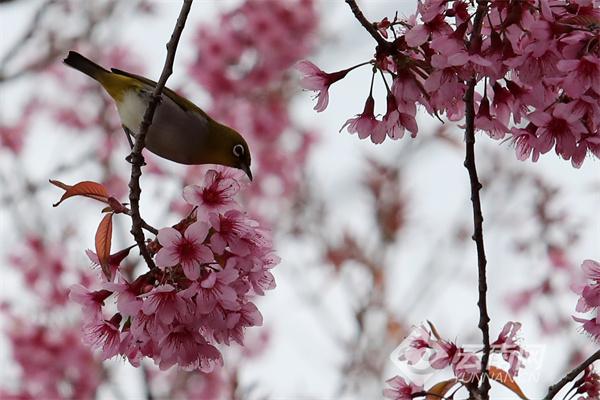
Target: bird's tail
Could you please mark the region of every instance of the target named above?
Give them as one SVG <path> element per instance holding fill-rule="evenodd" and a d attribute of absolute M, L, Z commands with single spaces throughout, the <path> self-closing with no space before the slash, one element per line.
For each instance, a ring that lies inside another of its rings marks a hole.
<path fill-rule="evenodd" d="M 102 76 L 106 74 L 110 74 L 110 72 L 82 55 L 74 51 L 69 51 L 68 56 L 64 59 L 64 63 L 77 70 L 78 70 L 96 80 L 102 80 Z"/>

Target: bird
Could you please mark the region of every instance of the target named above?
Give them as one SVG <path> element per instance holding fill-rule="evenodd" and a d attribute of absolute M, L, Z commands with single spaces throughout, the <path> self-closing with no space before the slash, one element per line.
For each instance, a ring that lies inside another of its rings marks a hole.
<path fill-rule="evenodd" d="M 165 87 L 151 124 L 146 134 L 145 147 L 151 152 L 163 158 L 185 165 L 216 164 L 236 168 L 245 172 L 252 182 L 251 161 L 251 154 L 246 140 L 234 129 L 213 119 L 205 112 L 188 99 Z M 115 102 L 122 124 L 130 134 L 136 135 L 139 129 L 156 83 L 148 78 L 114 68 L 108 70 L 75 51 L 70 51 L 63 61 L 67 65 L 81 72 L 95 80 L 102 86 Z"/>

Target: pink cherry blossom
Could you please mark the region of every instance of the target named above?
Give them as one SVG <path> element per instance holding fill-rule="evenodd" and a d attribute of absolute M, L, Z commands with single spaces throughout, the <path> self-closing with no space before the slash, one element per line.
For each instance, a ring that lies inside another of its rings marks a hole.
<path fill-rule="evenodd" d="M 496 117 L 491 115 L 490 111 L 490 107 L 489 100 L 485 97 L 481 100 L 479 109 L 475 118 L 475 125 L 476 129 L 482 130 L 488 133 L 492 138 L 497 139 L 502 139 L 508 131 L 508 128 Z"/>
<path fill-rule="evenodd" d="M 115 283 L 109 282 L 105 283 L 103 287 L 117 295 L 117 310 L 124 316 L 136 316 L 141 309 L 143 301 L 139 296 L 140 292 L 140 282 L 131 284 L 123 278 L 119 276 L 119 282 Z"/>
<path fill-rule="evenodd" d="M 518 343 L 519 339 L 517 336 L 521 327 L 521 324 L 517 322 L 507 322 L 496 340 L 491 345 L 492 349 L 501 353 L 504 360 L 508 362 L 510 366 L 508 373 L 514 377 L 518 375 L 519 369 L 523 367 L 523 359 L 528 357 L 529 353 L 522 348 Z"/>
<path fill-rule="evenodd" d="M 149 340 L 143 340 L 139 337 L 134 336 L 133 332 L 130 329 L 121 333 L 121 341 L 119 347 L 119 353 L 126 357 L 132 366 L 137 367 L 141 366 L 141 361 L 143 357 L 147 354 L 151 354 L 150 352 L 144 353 L 143 348 L 145 344 L 149 343 Z"/>
<path fill-rule="evenodd" d="M 198 369 L 204 373 L 212 372 L 216 366 L 222 366 L 223 362 L 220 352 L 213 346 L 207 343 L 205 339 L 197 332 L 188 330 L 180 325 L 167 333 L 160 341 L 158 345 L 160 350 L 160 358 L 159 365 L 162 370 L 170 368 L 172 365 L 177 364 L 187 370 L 193 370 Z"/>
<path fill-rule="evenodd" d="M 412 132 L 411 136 L 415 137 L 418 129 L 414 115 L 416 111 L 413 103 L 412 110 L 408 103 L 404 103 L 398 104 L 395 97 L 392 93 L 389 93 L 387 97 L 387 111 L 379 125 L 374 130 L 371 136 L 371 141 L 376 144 L 382 143 L 387 135 L 389 137 L 394 140 L 402 138 L 406 129 Z"/>
<path fill-rule="evenodd" d="M 297 63 L 297 69 L 305 75 L 300 82 L 301 86 L 305 89 L 318 92 L 317 97 L 318 101 L 314 108 L 316 111 L 320 112 L 325 110 L 329 101 L 329 95 L 328 91 L 330 86 L 334 83 L 344 78 L 351 69 L 347 69 L 332 73 L 327 73 L 323 71 L 310 61 L 305 60 Z"/>
<path fill-rule="evenodd" d="M 100 315 L 93 321 L 88 322 L 83 326 L 84 338 L 84 342 L 93 348 L 91 349 L 100 350 L 103 359 L 107 359 L 117 355 L 119 351 L 120 339 L 119 323 L 121 319 L 120 315 L 116 314 L 110 321 L 102 319 Z"/>
<path fill-rule="evenodd" d="M 558 70 L 565 74 L 562 84 L 567 95 L 573 98 L 579 98 L 589 89 L 593 90 L 596 95 L 600 95 L 600 57 L 590 55 L 586 55 L 577 60 L 560 60 L 557 65 Z"/>
<path fill-rule="evenodd" d="M 375 118 L 374 111 L 375 102 L 373 97 L 370 94 L 365 103 L 364 109 L 362 114 L 359 114 L 355 117 L 347 120 L 341 128 L 340 131 L 347 127 L 349 133 L 353 134 L 357 132 L 359 139 L 364 139 L 370 136 L 377 127 L 379 121 Z"/>
<path fill-rule="evenodd" d="M 444 19 L 444 15 L 439 14 L 422 24 L 418 24 L 406 32 L 405 37 L 407 44 L 412 47 L 420 46 L 421 45 L 431 38 L 442 37 L 451 33 L 452 33 L 452 29 L 448 23 Z"/>
<path fill-rule="evenodd" d="M 581 326 L 584 332 L 591 337 L 594 341 L 600 341 L 600 325 L 598 322 L 598 318 L 594 317 L 589 319 L 585 318 L 581 318 L 573 316 L 573 320 L 577 322 L 582 324 Z"/>
<path fill-rule="evenodd" d="M 202 314 L 209 314 L 218 303 L 225 309 L 230 310 L 238 310 L 240 306 L 237 301 L 237 292 L 229 285 L 237 279 L 239 273 L 233 268 L 225 268 L 224 270 L 217 272 L 210 271 L 201 281 L 195 283 L 186 290 L 184 296 L 190 298 L 196 294 L 195 300 L 198 312 Z"/>
<path fill-rule="evenodd" d="M 189 280 L 197 280 L 200 276 L 200 264 L 213 261 L 214 257 L 210 249 L 206 246 L 203 243 L 207 236 L 209 229 L 209 225 L 201 221 L 197 221 L 191 225 L 184 231 L 183 235 L 174 228 L 164 228 L 160 230 L 157 236 L 159 243 L 163 246 L 156 255 L 156 263 L 160 268 L 170 267 L 181 264 L 184 273 Z"/>
<path fill-rule="evenodd" d="M 274 289 L 276 286 L 274 275 L 269 270 L 280 262 L 279 258 L 270 255 L 267 257 L 262 257 L 258 259 L 261 261 L 254 261 L 249 264 L 250 269 L 246 269 L 241 265 L 241 261 L 232 257 L 231 261 L 238 264 L 240 269 L 243 269 L 246 278 L 254 293 L 258 295 L 264 295 L 265 291 Z"/>
<path fill-rule="evenodd" d="M 423 325 L 416 327 L 411 331 L 408 339 L 409 341 L 409 345 L 401 355 L 400 353 L 400 360 L 406 360 L 409 365 L 415 364 L 421 361 L 426 354 L 428 350 L 432 348 L 432 339 L 431 334 Z"/>
<path fill-rule="evenodd" d="M 459 379 L 463 381 L 471 382 L 476 381 L 477 377 L 481 372 L 481 362 L 478 356 L 474 353 L 465 351 L 460 347 L 453 360 L 452 364 L 452 368 L 455 376 Z"/>
<path fill-rule="evenodd" d="M 250 254 L 250 249 L 247 242 L 243 241 L 252 231 L 251 227 L 255 225 L 254 221 L 249 220 L 243 213 L 237 210 L 231 210 L 223 214 L 216 214 L 212 213 L 209 217 L 210 223 L 212 227 L 215 231 L 210 239 L 211 249 L 217 254 L 222 254 L 228 245 L 232 253 L 243 256 Z"/>
<path fill-rule="evenodd" d="M 498 141 L 511 132 L 518 159 L 535 161 L 552 149 L 576 168 L 580 167 L 589 154 L 600 158 L 600 58 L 597 53 L 595 27 L 599 17 L 595 3 L 586 1 L 584 5 L 560 6 L 561 2 L 491 2 L 482 23 L 481 36 L 471 43 L 474 36 L 472 15 L 465 1 L 428 0 L 418 3 L 418 15 L 383 26 L 385 32 L 394 31 L 394 38 L 378 44 L 373 58 L 361 65 L 372 65 L 376 72 L 392 77 L 391 91 L 395 97 L 396 107 L 388 96 L 386 114 L 374 128 L 376 119 L 372 110 L 375 99 L 369 97 L 363 113 L 345 123 L 351 133 L 358 132 L 361 139 L 369 135 L 374 144 L 382 143 L 387 136 L 393 139 L 401 138 L 407 128 L 415 138 L 418 129 L 414 111 L 419 104 L 432 115 L 439 117 L 444 114 L 450 121 L 460 121 L 465 115 L 464 95 L 469 82 L 477 83 L 473 101 L 476 111 L 475 126 Z M 312 75 L 321 77 L 315 87 L 328 88 L 322 71 L 311 64 Z M 323 100 L 317 108 L 324 109 Z"/>
<path fill-rule="evenodd" d="M 183 198 L 190 204 L 198 207 L 204 212 L 208 212 L 212 211 L 221 212 L 225 211 L 233 207 L 236 203 L 233 197 L 240 191 L 240 185 L 236 180 L 228 176 L 224 170 L 211 170 L 206 173 L 203 186 L 195 185 L 185 186 L 183 193 Z"/>
<path fill-rule="evenodd" d="M 581 267 L 588 282 L 575 290 L 581 296 L 576 307 L 576 311 L 582 313 L 593 311 L 595 315 L 592 319 L 573 317 L 575 321 L 582 323 L 582 329 L 596 340 L 600 340 L 600 264 L 596 261 L 587 259 L 583 262 Z"/>
<path fill-rule="evenodd" d="M 170 324 L 176 319 L 183 319 L 190 311 L 189 302 L 181 296 L 173 286 L 168 284 L 158 286 L 148 293 L 144 295 L 145 299 L 142 308 L 143 313 L 147 315 L 153 315 L 164 324 Z"/>
<path fill-rule="evenodd" d="M 71 300 L 81 304 L 85 314 L 89 315 L 89 313 L 95 315 L 101 313 L 101 309 L 107 297 L 113 293 L 107 290 L 94 291 L 90 291 L 79 283 L 70 287 L 69 297 Z"/>
<path fill-rule="evenodd" d="M 403 378 L 399 376 L 396 376 L 392 378 L 387 380 L 386 384 L 391 387 L 383 390 L 384 397 L 393 400 L 411 400 L 414 398 L 413 394 L 423 392 L 424 388 L 407 381 Z"/>
<path fill-rule="evenodd" d="M 553 108 L 552 113 L 541 111 L 536 111 L 528 115 L 528 119 L 539 128 L 535 134 L 538 138 L 537 149 L 543 154 L 549 151 L 552 147 L 556 147 L 556 152 L 566 159 L 570 159 L 575 151 L 576 143 L 585 131 L 585 128 L 581 121 L 582 114 L 573 112 L 573 108 L 566 104 L 558 104 Z"/>
<path fill-rule="evenodd" d="M 459 349 L 455 343 L 442 340 L 439 340 L 432 343 L 433 354 L 431 355 L 430 362 L 431 366 L 436 369 L 443 369 L 452 364 L 455 359 L 455 356 L 459 353 Z"/>
<path fill-rule="evenodd" d="M 205 180 L 205 189 L 213 191 L 215 202 L 206 201 L 206 191 L 196 189 L 193 194 L 199 196 L 198 208 L 173 228 L 160 228 L 156 240 L 149 246 L 155 254 L 157 268 L 140 275 L 130 282 L 116 269 L 117 282 L 103 282 L 101 291 L 91 292 L 82 285 L 73 287 L 71 297 L 82 304 L 88 321 L 85 328 L 86 342 L 95 349 L 101 349 L 104 358 L 119 354 L 127 358 L 132 365 L 139 366 L 144 357 L 151 358 L 163 370 L 175 365 L 190 370 L 199 370 L 206 373 L 223 364 L 221 353 L 214 347 L 218 342 L 229 346 L 232 340 L 243 346 L 245 329 L 262 325 L 262 316 L 252 300 L 253 295 L 262 295 L 276 286 L 270 270 L 280 261 L 273 253 L 272 244 L 267 231 L 241 211 L 232 196 L 240 187 L 236 176 L 212 170 Z M 119 312 L 108 322 L 101 314 L 107 305 L 105 300 L 114 294 Z M 234 185 L 222 186 L 229 179 Z"/>
<path fill-rule="evenodd" d="M 245 328 L 253 326 L 262 326 L 263 322 L 262 315 L 254 303 L 248 302 L 241 306 L 239 310 L 231 312 L 225 312 L 225 310 L 215 308 L 212 318 L 217 318 L 218 322 L 215 326 L 214 336 L 217 341 L 229 345 L 231 340 L 243 345 L 244 333 Z"/>

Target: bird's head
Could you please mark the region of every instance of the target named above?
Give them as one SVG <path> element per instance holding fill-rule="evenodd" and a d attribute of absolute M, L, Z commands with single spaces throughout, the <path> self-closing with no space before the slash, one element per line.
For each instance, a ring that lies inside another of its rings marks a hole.
<path fill-rule="evenodd" d="M 212 135 L 211 146 L 214 160 L 211 162 L 239 169 L 245 172 L 249 179 L 253 179 L 250 167 L 251 163 L 251 154 L 247 143 L 243 137 L 235 130 L 229 127 L 213 121 L 215 125 L 212 130 L 214 134 Z"/>

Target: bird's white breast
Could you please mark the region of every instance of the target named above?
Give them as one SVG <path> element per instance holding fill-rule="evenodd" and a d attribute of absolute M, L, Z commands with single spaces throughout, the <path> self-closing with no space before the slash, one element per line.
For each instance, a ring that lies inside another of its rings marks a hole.
<path fill-rule="evenodd" d="M 122 124 L 129 128 L 132 132 L 137 132 L 141 124 L 148 103 L 134 90 L 126 91 L 121 101 L 118 105 L 118 110 Z"/>

